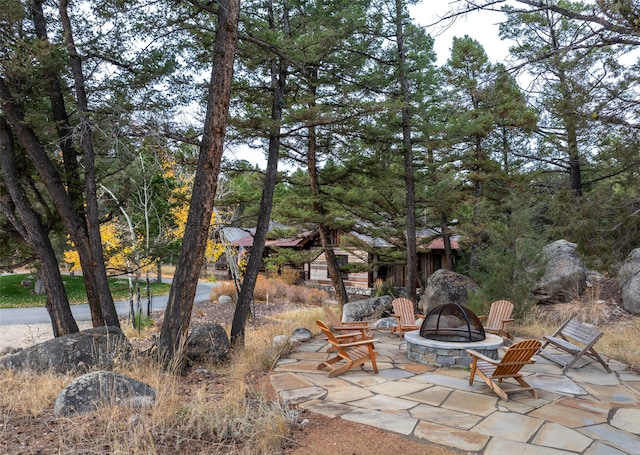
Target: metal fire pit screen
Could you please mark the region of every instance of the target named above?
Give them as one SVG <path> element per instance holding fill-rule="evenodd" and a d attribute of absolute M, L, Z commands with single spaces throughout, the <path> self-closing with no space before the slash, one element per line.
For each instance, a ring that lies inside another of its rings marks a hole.
<path fill-rule="evenodd" d="M 485 340 L 485 333 L 482 325 L 480 321 L 473 311 L 459 304 L 453 303 L 441 305 L 435 308 L 427 314 L 420 330 L 420 335 L 425 338 L 441 341 L 456 342 L 473 342 Z"/>

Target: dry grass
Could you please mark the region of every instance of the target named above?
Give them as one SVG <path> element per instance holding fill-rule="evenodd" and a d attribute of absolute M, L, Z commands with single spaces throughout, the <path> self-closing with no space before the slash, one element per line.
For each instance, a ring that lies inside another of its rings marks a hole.
<path fill-rule="evenodd" d="M 515 336 L 540 339 L 545 335 L 552 335 L 564 321 L 573 318 L 578 321 L 594 325 L 604 332 L 603 336 L 597 343 L 596 347 L 597 351 L 609 357 L 629 365 L 636 370 L 640 369 L 640 344 L 635 341 L 640 330 L 640 318 L 631 316 L 620 310 L 614 299 L 603 299 L 602 294 L 602 289 L 598 286 L 588 289 L 584 295 L 568 303 L 543 306 L 536 308 L 522 320 L 515 324 L 511 331 Z"/>
<path fill-rule="evenodd" d="M 2 392 L 0 395 L 0 407 L 3 411 L 2 415 L 3 419 L 7 419 L 4 410 L 8 410 L 18 415 L 25 417 L 31 417 L 36 416 L 41 413 L 43 409 L 52 406 L 59 391 L 63 389 L 71 379 L 52 374 L 46 374 L 34 375 L 33 380 L 27 380 L 27 375 L 8 370 L 3 372 L 0 376 L 0 389 Z"/>
<path fill-rule="evenodd" d="M 156 406 L 144 411 L 111 406 L 83 416 L 55 420 L 66 429 L 56 432 L 55 449 L 61 453 L 166 454 L 180 453 L 237 454 L 277 453 L 283 450 L 299 412 L 282 408 L 265 385 L 269 373 L 287 346 L 273 347 L 271 342 L 274 336 L 291 332 L 294 328 L 304 326 L 312 328 L 321 311 L 318 307 L 279 314 L 271 323 L 246 332 L 246 347 L 240 352 L 235 352 L 230 362 L 222 365 L 201 365 L 210 373 L 193 372 L 189 377 L 181 377 L 162 371 L 154 360 L 143 358 L 117 366 L 116 371 L 151 385 L 157 392 Z M 0 440 L 4 439 L 6 430 L 19 422 L 51 414 L 56 395 L 74 378 L 47 374 L 17 373 L 9 371 L 0 375 L 0 425 Z"/>
<path fill-rule="evenodd" d="M 253 295 L 255 301 L 269 302 L 275 300 L 284 300 L 294 304 L 320 304 L 329 297 L 328 293 L 322 290 L 288 283 L 285 279 L 277 278 L 269 278 L 259 275 L 257 279 Z M 234 284 L 230 281 L 222 281 L 211 290 L 210 299 L 215 302 L 220 296 L 225 295 L 230 296 L 235 303 L 237 297 Z"/>

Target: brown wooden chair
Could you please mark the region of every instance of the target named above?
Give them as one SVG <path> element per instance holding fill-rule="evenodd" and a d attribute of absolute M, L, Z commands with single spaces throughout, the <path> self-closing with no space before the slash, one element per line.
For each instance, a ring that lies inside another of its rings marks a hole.
<path fill-rule="evenodd" d="M 499 300 L 491 303 L 489 314 L 486 316 L 477 316 L 483 323 L 485 332 L 491 333 L 511 339 L 513 339 L 513 337 L 506 329 L 507 324 L 514 321 L 512 314 L 514 306 L 513 303 L 507 300 Z"/>
<path fill-rule="evenodd" d="M 378 373 L 376 361 L 377 352 L 375 351 L 374 344 L 377 340 L 368 338 L 355 341 L 346 341 L 345 339 L 348 334 L 337 336 L 330 330 L 328 326 L 321 321 L 317 320 L 316 323 L 322 331 L 331 345 L 330 351 L 331 355 L 328 359 L 318 365 L 317 370 L 328 368 L 330 370 L 327 376 L 332 377 L 337 376 L 356 366 L 363 366 L 365 362 L 370 362 L 375 373 Z M 343 363 L 340 365 L 336 364 Z"/>
<path fill-rule="evenodd" d="M 358 331 L 363 329 L 369 332 L 370 328 L 370 323 L 365 321 L 358 321 L 342 322 L 333 310 L 328 306 L 324 304 L 323 309 L 326 317 L 329 323 L 330 329 L 338 331 Z"/>
<path fill-rule="evenodd" d="M 471 373 L 469 384 L 472 385 L 476 374 L 501 398 L 508 401 L 508 394 L 523 391 L 529 391 L 534 398 L 538 398 L 538 392 L 524 380 L 520 371 L 524 365 L 536 363 L 531 359 L 540 348 L 542 343 L 537 340 L 529 339 L 518 342 L 509 347 L 501 360 L 494 360 L 474 350 L 468 349 L 465 351 L 472 356 Z M 502 383 L 502 379 L 512 378 L 519 383 L 520 387 L 515 387 L 503 388 L 497 383 Z"/>
<path fill-rule="evenodd" d="M 392 329 L 392 333 L 397 333 L 400 338 L 402 338 L 404 332 L 420 329 L 422 322 L 416 323 L 417 318 L 418 319 L 424 320 L 425 315 L 415 315 L 413 302 L 406 298 L 396 298 L 392 301 L 393 315 L 391 316 L 397 318 L 397 326 Z"/>
<path fill-rule="evenodd" d="M 601 356 L 595 351 L 594 346 L 597 341 L 603 336 L 603 332 L 589 324 L 583 323 L 569 319 L 562 324 L 552 335 L 543 337 L 545 341 L 540 350 L 539 355 L 561 366 L 563 373 L 578 361 L 583 355 L 591 358 L 599 362 L 609 374 L 613 372 Z M 550 345 L 572 355 L 571 359 L 566 361 L 543 350 Z"/>

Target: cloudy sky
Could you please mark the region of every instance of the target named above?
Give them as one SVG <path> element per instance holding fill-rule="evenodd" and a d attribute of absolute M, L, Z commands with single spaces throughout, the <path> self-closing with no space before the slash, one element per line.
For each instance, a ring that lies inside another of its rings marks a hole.
<path fill-rule="evenodd" d="M 498 26 L 499 22 L 504 20 L 504 16 L 501 12 L 478 11 L 457 18 L 454 22 L 447 21 L 436 24 L 441 17 L 445 16 L 451 5 L 449 1 L 441 0 L 424 0 L 418 4 L 410 8 L 410 13 L 418 24 L 425 27 L 427 31 L 435 40 L 435 47 L 438 57 L 438 65 L 444 64 L 449 56 L 453 37 L 462 37 L 467 34 L 482 44 L 490 60 L 495 63 L 503 60 L 508 53 L 509 44 L 500 40 Z"/>

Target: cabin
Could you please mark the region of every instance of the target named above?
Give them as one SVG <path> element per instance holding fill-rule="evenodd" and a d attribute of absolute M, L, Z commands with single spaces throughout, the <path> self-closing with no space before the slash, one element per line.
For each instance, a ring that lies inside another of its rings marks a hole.
<path fill-rule="evenodd" d="M 374 288 L 378 283 L 387 284 L 394 287 L 405 287 L 406 273 L 406 264 L 402 262 L 393 264 L 381 259 L 392 250 L 397 250 L 397 247 L 381 239 L 373 239 L 369 237 L 354 233 L 332 232 L 332 239 L 337 260 L 342 272 L 342 276 L 345 286 L 355 288 Z M 434 237 L 418 247 L 418 272 L 425 281 L 435 271 L 442 268 L 445 261 L 445 252 L 444 241 L 441 235 L 434 231 L 418 235 L 423 239 L 429 237 Z M 310 264 L 310 270 L 308 283 L 312 284 L 327 285 L 331 284 L 324 254 L 321 245 L 317 244 L 312 247 L 317 249 L 318 254 Z M 458 241 L 452 238 L 451 242 L 453 267 L 457 263 L 459 247 Z"/>
<path fill-rule="evenodd" d="M 396 287 L 404 287 L 406 278 L 406 264 L 402 261 L 394 263 L 387 258 L 399 249 L 383 239 L 373 238 L 352 232 L 331 231 L 331 239 L 346 288 L 371 289 L 380 284 Z M 266 240 L 264 258 L 270 258 L 272 263 L 278 263 L 278 273 L 294 273 L 299 277 L 299 281 L 322 287 L 332 285 L 318 231 L 304 231 L 293 238 Z M 437 230 L 425 230 L 418 234 L 418 272 L 425 282 L 428 277 L 445 264 L 445 248 L 443 236 Z M 244 235 L 238 236 L 229 242 L 237 249 L 247 251 L 253 244 L 253 231 L 244 230 Z M 454 267 L 458 259 L 459 244 L 456 239 L 451 239 L 452 261 Z M 294 252 L 297 258 L 307 258 L 301 262 L 287 262 L 287 250 Z M 283 260 L 276 260 L 281 255 Z"/>

